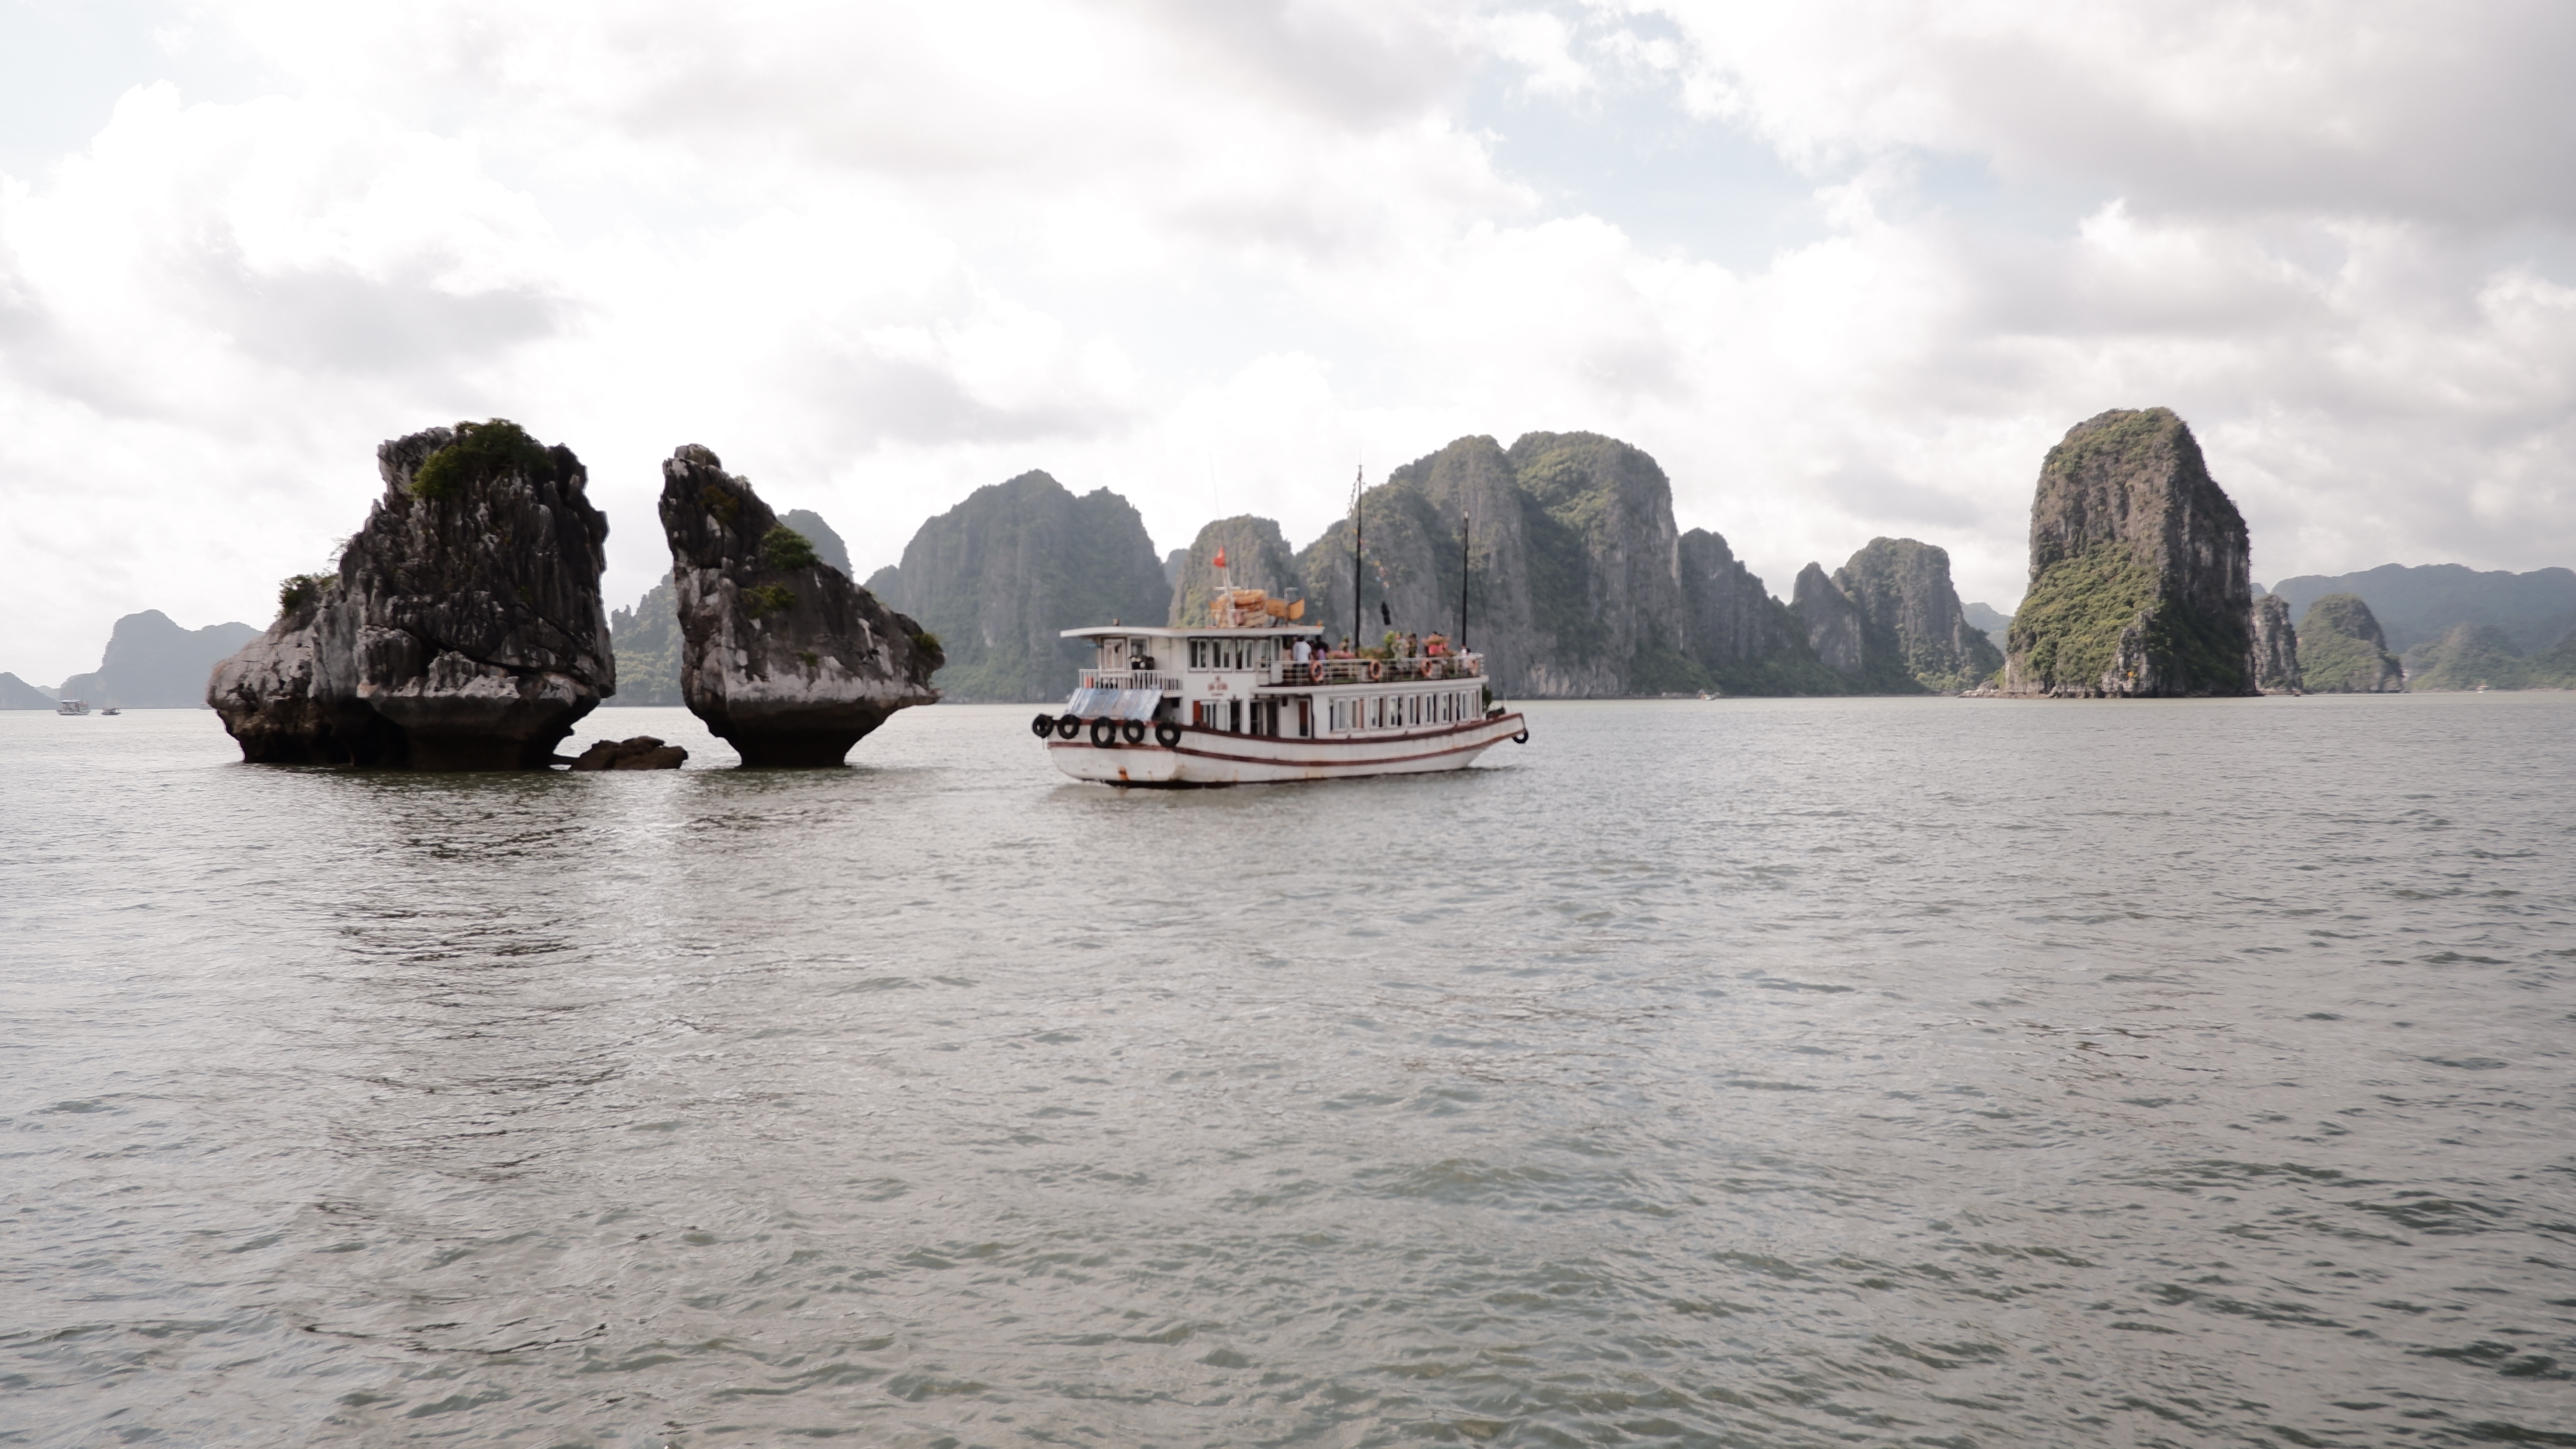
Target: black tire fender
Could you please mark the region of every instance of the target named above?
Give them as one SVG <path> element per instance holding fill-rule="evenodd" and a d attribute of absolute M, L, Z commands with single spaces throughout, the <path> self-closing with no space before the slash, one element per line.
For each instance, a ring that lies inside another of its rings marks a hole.
<path fill-rule="evenodd" d="M 1116 743 L 1118 732 L 1118 722 L 1111 718 L 1104 716 L 1092 720 L 1090 727 L 1090 742 L 1094 747 L 1107 748 L 1112 746 Z"/>
<path fill-rule="evenodd" d="M 1059 717 L 1055 722 L 1055 729 L 1058 736 L 1066 740 L 1073 740 L 1080 734 L 1082 722 L 1077 716 L 1068 713 Z"/>
<path fill-rule="evenodd" d="M 1041 739 L 1048 738 L 1053 732 L 1057 724 L 1053 717 L 1040 713 L 1034 717 L 1032 724 L 1033 735 Z"/>
<path fill-rule="evenodd" d="M 1141 745 L 1146 738 L 1147 729 L 1143 721 L 1130 719 L 1122 723 L 1121 734 L 1125 742 L 1130 745 Z"/>
<path fill-rule="evenodd" d="M 1154 735 L 1157 743 L 1166 748 L 1176 748 L 1182 737 L 1182 728 L 1176 723 L 1169 720 L 1158 722 L 1154 729 Z"/>
<path fill-rule="evenodd" d="M 1529 732 L 1524 725 L 1512 738 L 1513 742 L 1517 744 L 1526 744 L 1529 739 Z"/>

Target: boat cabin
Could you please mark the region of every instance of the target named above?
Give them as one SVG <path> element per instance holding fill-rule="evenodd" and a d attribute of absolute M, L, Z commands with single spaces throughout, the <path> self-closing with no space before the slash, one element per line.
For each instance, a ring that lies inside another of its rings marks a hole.
<path fill-rule="evenodd" d="M 1066 710 L 1077 718 L 1148 721 L 1230 734 L 1303 739 L 1362 738 L 1452 727 L 1486 717 L 1483 661 L 1476 654 L 1327 659 L 1323 628 L 1267 615 L 1220 625 L 1182 628 L 1110 625 L 1064 631 L 1063 637 L 1089 640 L 1097 650 Z"/>

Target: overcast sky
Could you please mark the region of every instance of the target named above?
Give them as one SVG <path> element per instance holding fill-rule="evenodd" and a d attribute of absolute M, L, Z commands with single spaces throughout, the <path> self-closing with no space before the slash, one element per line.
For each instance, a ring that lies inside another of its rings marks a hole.
<path fill-rule="evenodd" d="M 1125 3 L 184 3 L 0 1 L 0 667 L 45 684 L 94 665 L 114 617 L 156 607 L 187 624 L 270 620 L 278 577 L 324 566 L 375 497 L 374 444 L 430 424 L 505 415 L 581 454 L 612 523 L 610 602 L 631 602 L 668 564 L 653 511 L 660 457 L 704 442 L 780 507 L 815 507 L 845 535 L 863 576 L 969 490 L 1031 468 L 1128 496 L 1166 550 L 1218 513 L 1269 513 L 1302 545 L 1341 509 L 1354 465 L 1382 474 L 1463 434 L 1592 429 L 1641 445 L 1671 474 L 1679 522 L 1722 532 L 1774 589 L 1884 533 L 1946 546 L 1965 598 L 2010 607 L 2023 589 L 2028 500 L 2042 454 L 2070 425 L 2107 407 L 2174 406 L 2253 525 L 2256 578 L 2443 560 L 2511 570 L 2576 562 L 2576 5 L 2118 3 L 1483 4 L 1434 0 L 1129 0 Z"/>

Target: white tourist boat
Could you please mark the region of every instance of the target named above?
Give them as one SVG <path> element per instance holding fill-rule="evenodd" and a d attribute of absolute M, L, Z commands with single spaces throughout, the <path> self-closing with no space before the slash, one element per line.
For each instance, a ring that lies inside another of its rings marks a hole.
<path fill-rule="evenodd" d="M 90 707 L 86 702 L 76 699 L 66 698 L 58 701 L 56 714 L 66 716 L 82 716 L 90 713 Z"/>
<path fill-rule="evenodd" d="M 1321 628 L 1302 623 L 1303 605 L 1272 600 L 1259 590 L 1219 587 L 1212 601 L 1209 626 L 1176 628 L 1109 625 L 1063 631 L 1096 645 L 1096 659 L 1063 709 L 1031 721 L 1057 767 L 1078 780 L 1137 786 L 1213 786 L 1462 770 L 1498 742 L 1527 740 L 1524 716 L 1490 704 L 1484 661 L 1472 652 L 1388 658 L 1324 658 Z"/>

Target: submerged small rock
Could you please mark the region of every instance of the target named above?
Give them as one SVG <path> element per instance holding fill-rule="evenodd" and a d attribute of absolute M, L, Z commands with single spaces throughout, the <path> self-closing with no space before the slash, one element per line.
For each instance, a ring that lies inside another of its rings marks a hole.
<path fill-rule="evenodd" d="M 622 741 L 599 740 L 570 762 L 570 768 L 575 771 L 647 770 L 679 769 L 688 757 L 687 748 L 668 744 L 656 737 L 636 736 Z"/>
<path fill-rule="evenodd" d="M 585 497 L 586 471 L 569 448 L 543 446 L 512 422 L 435 428 L 384 443 L 376 454 L 384 492 L 341 553 L 337 573 L 286 580 L 275 624 L 213 670 L 206 697 L 251 763 L 356 765 L 427 770 L 543 769 L 576 722 L 615 689 L 614 661 L 599 591 L 608 521 Z"/>
<path fill-rule="evenodd" d="M 671 549 L 682 644 L 680 683 L 683 702 L 752 767 L 815 767 L 841 764 L 849 749 L 898 709 L 939 699 L 929 679 L 945 660 L 935 639 L 818 557 L 809 539 L 782 525 L 745 480 L 725 473 L 715 453 L 699 445 L 684 445 L 663 466 L 665 484 L 658 508 Z"/>

